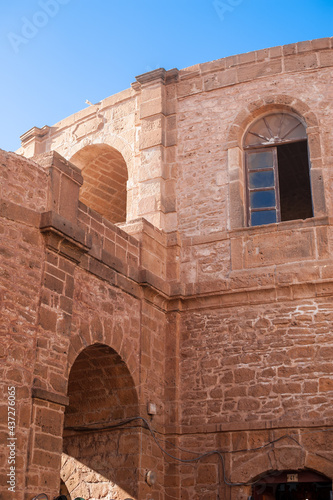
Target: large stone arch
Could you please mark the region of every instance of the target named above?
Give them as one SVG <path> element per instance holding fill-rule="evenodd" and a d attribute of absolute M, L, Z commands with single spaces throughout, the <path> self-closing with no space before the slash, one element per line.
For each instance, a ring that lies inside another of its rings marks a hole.
<path fill-rule="evenodd" d="M 126 337 L 122 329 L 119 325 L 115 325 L 113 328 L 105 329 L 96 315 L 92 320 L 94 330 L 93 334 L 93 338 L 91 338 L 91 334 L 89 329 L 83 330 L 73 334 L 71 338 L 68 351 L 67 381 L 73 365 L 78 356 L 88 347 L 97 343 L 104 344 L 115 350 L 124 361 L 127 367 L 136 387 L 139 385 L 139 370 L 137 360 L 133 353 L 133 345 Z"/>
<path fill-rule="evenodd" d="M 141 429 L 138 421 L 134 420 L 129 427 L 125 422 L 139 415 L 139 405 L 138 396 L 134 381 L 125 362 L 117 352 L 106 344 L 96 342 L 82 349 L 71 367 L 68 379 L 68 389 L 69 405 L 65 410 L 62 461 L 60 476 L 72 497 L 80 496 L 88 500 L 94 498 L 116 498 L 120 500 L 127 498 L 136 498 L 138 493 L 138 472 L 140 464 L 139 447 Z"/>
<path fill-rule="evenodd" d="M 80 200 L 88 206 L 98 212 L 113 223 L 121 223 L 126 222 L 127 212 L 127 189 L 128 173 L 126 161 L 120 152 L 116 149 L 106 144 L 94 144 L 85 146 L 72 156 L 70 161 L 81 169 L 84 181 L 80 191 Z"/>
<path fill-rule="evenodd" d="M 90 146 L 97 145 L 101 144 L 109 146 L 114 149 L 118 151 L 123 157 L 126 163 L 128 170 L 129 174 L 129 178 L 132 178 L 134 174 L 134 145 L 122 138 L 117 135 L 113 134 L 108 134 L 107 137 L 104 135 L 100 136 L 88 137 L 84 137 L 84 139 L 76 141 L 73 145 L 72 143 L 69 151 L 61 151 L 62 147 L 56 149 L 61 154 L 68 160 L 85 147 Z"/>
<path fill-rule="evenodd" d="M 309 158 L 311 174 L 311 184 L 313 201 L 314 217 L 326 215 L 325 193 L 323 175 L 323 166 L 319 128 L 319 122 L 316 116 L 307 104 L 299 99 L 292 96 L 284 95 L 268 95 L 248 104 L 247 107 L 238 112 L 229 128 L 226 140 L 226 148 L 228 152 L 229 189 L 230 205 L 230 229 L 244 227 L 246 218 L 246 207 L 245 184 L 243 153 L 243 138 L 250 124 L 262 115 L 277 112 L 284 112 L 297 115 L 306 128 L 308 140 Z"/>

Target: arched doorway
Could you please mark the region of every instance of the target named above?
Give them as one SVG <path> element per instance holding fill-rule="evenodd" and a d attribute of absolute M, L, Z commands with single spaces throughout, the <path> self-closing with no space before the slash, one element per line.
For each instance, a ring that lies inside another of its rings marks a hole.
<path fill-rule="evenodd" d="M 130 425 L 124 425 L 124 421 L 138 415 L 138 399 L 132 378 L 125 363 L 115 351 L 106 345 L 95 344 L 88 347 L 77 357 L 70 372 L 68 387 L 69 405 L 65 411 L 61 479 L 68 489 L 71 499 L 81 497 L 87 500 L 98 498 L 115 498 L 119 500 L 137 498 L 138 480 L 140 429 L 135 421 Z"/>
<path fill-rule="evenodd" d="M 84 181 L 80 191 L 80 200 L 88 206 L 102 215 L 113 223 L 117 223 L 126 222 L 127 187 L 128 173 L 126 163 L 121 153 L 111 146 L 104 144 L 95 144 L 84 147 L 73 156 L 70 161 L 81 169 Z"/>
<path fill-rule="evenodd" d="M 257 483 L 253 486 L 252 493 L 253 500 L 331 500 L 332 480 L 323 475 L 311 470 L 295 471 L 289 471 L 272 471 L 262 476 Z"/>

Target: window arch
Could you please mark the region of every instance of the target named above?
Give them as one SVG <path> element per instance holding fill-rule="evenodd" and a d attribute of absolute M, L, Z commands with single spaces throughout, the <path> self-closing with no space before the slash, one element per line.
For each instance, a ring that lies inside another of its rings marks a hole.
<path fill-rule="evenodd" d="M 313 217 L 313 212 L 306 128 L 296 115 L 279 112 L 265 115 L 253 122 L 245 134 L 243 145 L 245 156 L 247 196 L 247 221 L 249 226 L 255 226 L 284 221 L 309 218 Z"/>

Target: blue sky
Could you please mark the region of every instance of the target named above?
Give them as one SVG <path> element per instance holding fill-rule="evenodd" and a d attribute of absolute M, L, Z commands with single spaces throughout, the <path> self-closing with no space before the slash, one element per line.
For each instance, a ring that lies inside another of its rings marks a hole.
<path fill-rule="evenodd" d="M 130 86 L 136 76 L 159 67 L 180 69 L 195 64 L 253 50 L 333 35 L 333 0 L 214 0 L 133 0 L 14 0 L 2 3 L 0 25 L 1 94 L 0 149 L 15 150 L 20 146 L 19 136 L 34 126 L 53 125 L 58 121 L 86 107 L 85 100 L 97 102 Z"/>

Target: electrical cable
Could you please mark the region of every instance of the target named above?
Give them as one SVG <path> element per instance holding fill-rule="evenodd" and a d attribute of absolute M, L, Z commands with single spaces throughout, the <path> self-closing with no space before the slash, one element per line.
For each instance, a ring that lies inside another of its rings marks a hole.
<path fill-rule="evenodd" d="M 80 432 L 98 430 L 108 430 L 118 428 L 138 420 L 143 422 L 151 435 L 156 444 L 163 454 L 176 461 L 183 463 L 195 463 L 207 457 L 215 455 L 220 459 L 222 467 L 223 477 L 224 483 L 229 486 L 252 486 L 261 480 L 261 479 L 251 482 L 240 482 L 234 483 L 227 479 L 225 468 L 225 460 L 222 453 L 228 454 L 252 451 L 250 452 L 258 451 L 273 445 L 278 442 L 284 439 L 289 439 L 303 449 L 305 448 L 302 445 L 293 435 L 285 434 L 276 439 L 255 448 L 234 450 L 229 451 L 213 450 L 202 454 L 181 448 L 168 441 L 163 442 L 171 445 L 177 449 L 186 453 L 198 454 L 198 457 L 187 459 L 182 459 L 173 455 L 162 447 L 156 435 L 157 432 L 153 429 L 147 419 L 143 417 L 137 416 L 119 422 L 115 424 L 111 424 L 101 427 L 67 427 L 66 430 L 72 430 Z"/>

